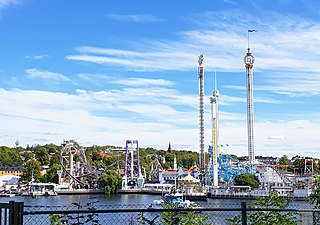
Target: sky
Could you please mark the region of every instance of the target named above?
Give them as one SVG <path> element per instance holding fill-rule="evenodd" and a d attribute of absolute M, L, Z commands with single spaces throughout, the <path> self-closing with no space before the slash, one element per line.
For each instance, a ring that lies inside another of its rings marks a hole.
<path fill-rule="evenodd" d="M 140 146 L 167 149 L 169 142 L 176 151 L 181 149 L 199 151 L 198 56 L 203 53 L 205 69 L 205 149 L 211 144 L 211 122 L 210 97 L 215 87 L 214 80 L 215 73 L 219 93 L 219 139 L 221 152 L 243 156 L 247 154 L 246 99 L 246 76 L 243 60 L 248 46 L 247 31 L 254 28 L 257 32 L 250 33 L 250 48 L 255 59 L 253 76 L 254 96 L 254 137 L 255 155 L 268 156 L 294 155 L 319 157 L 320 99 L 320 2 L 316 0 L 279 0 L 269 1 L 237 0 L 170 1 L 124 0 L 114 1 L 90 0 L 0 0 L 0 145 L 12 147 L 18 138 L 21 146 L 52 143 L 59 145 L 65 140 L 73 139 L 85 146 L 96 145 L 110 145 L 125 146 L 126 140 L 137 139 Z"/>

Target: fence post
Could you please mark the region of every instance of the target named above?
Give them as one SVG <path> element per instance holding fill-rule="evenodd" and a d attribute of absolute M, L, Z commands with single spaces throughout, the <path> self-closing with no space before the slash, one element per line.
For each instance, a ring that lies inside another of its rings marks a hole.
<path fill-rule="evenodd" d="M 14 206 L 15 202 L 13 201 L 9 201 L 9 225 L 14 225 Z"/>
<path fill-rule="evenodd" d="M 313 212 L 313 225 L 317 225 L 320 224 L 319 219 L 320 221 L 320 212 Z"/>
<path fill-rule="evenodd" d="M 19 202 L 9 201 L 9 225 L 22 225 L 23 223 L 23 202 Z"/>
<path fill-rule="evenodd" d="M 246 202 L 241 202 L 241 215 L 242 225 L 247 225 L 247 213 Z"/>
<path fill-rule="evenodd" d="M 22 202 L 16 202 L 15 209 L 15 214 L 16 212 L 15 219 L 16 224 L 15 222 L 15 224 L 19 225 L 23 225 L 23 215 L 24 203 Z"/>

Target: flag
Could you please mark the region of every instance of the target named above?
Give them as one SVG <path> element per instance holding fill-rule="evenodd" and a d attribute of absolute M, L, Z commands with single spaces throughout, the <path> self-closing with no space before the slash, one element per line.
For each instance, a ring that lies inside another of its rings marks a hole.
<path fill-rule="evenodd" d="M 256 30 L 248 30 L 248 32 L 256 32 Z"/>

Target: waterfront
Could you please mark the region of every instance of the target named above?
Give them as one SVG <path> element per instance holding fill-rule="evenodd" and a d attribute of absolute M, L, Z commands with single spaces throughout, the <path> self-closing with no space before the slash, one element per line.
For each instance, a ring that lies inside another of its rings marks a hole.
<path fill-rule="evenodd" d="M 8 197 L 4 197 L 0 198 L 0 202 L 4 203 L 9 201 L 24 202 L 24 206 L 35 206 L 39 207 L 44 206 L 61 206 L 65 207 L 72 206 L 72 203 L 80 203 L 82 206 L 89 202 L 96 202 L 95 205 L 106 205 L 114 207 L 124 207 L 129 208 L 134 205 L 136 207 L 140 205 L 143 207 L 153 202 L 153 200 L 162 198 L 158 195 L 138 194 L 124 194 L 110 195 L 96 194 L 94 195 L 62 195 L 46 197 L 39 197 L 35 198 L 20 196 Z M 207 201 L 201 201 L 196 203 L 204 206 L 206 205 L 212 207 L 240 207 L 241 202 L 245 202 L 249 205 L 253 204 L 255 200 L 233 199 L 219 199 L 207 198 Z M 307 201 L 291 201 L 289 206 L 296 209 L 307 208 L 311 208 Z"/>
<path fill-rule="evenodd" d="M 142 215 L 149 220 L 156 219 L 158 224 L 162 224 L 161 221 L 160 211 L 152 211 L 148 206 L 153 200 L 162 198 L 158 195 L 136 194 L 100 195 L 62 195 L 46 197 L 38 197 L 34 198 L 17 196 L 13 197 L 6 197 L 0 198 L 0 202 L 16 201 L 17 202 L 24 202 L 23 215 L 23 224 L 27 225 L 50 224 L 50 215 L 61 215 L 61 218 L 68 218 L 69 222 L 76 222 L 78 218 L 89 219 L 91 214 L 100 224 L 138 224 L 139 217 Z M 212 199 L 208 198 L 207 201 L 203 201 L 197 202 L 200 207 L 196 212 L 206 216 L 208 219 L 209 224 L 217 224 L 226 225 L 226 220 L 242 214 L 240 212 L 243 208 L 240 203 L 246 201 L 248 211 L 250 205 L 254 204 L 254 200 L 235 199 Z M 301 212 L 297 216 L 304 222 L 301 224 L 312 224 L 312 212 Z M 310 208 L 307 202 L 301 201 L 293 201 L 289 208 L 298 210 Z M 83 212 L 92 207 L 96 210 L 89 212 Z M 63 216 L 65 212 L 69 212 L 67 216 Z"/>

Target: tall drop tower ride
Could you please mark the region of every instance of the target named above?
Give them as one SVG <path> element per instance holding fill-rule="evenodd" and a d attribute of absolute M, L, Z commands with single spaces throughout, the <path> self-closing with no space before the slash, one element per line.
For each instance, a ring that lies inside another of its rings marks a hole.
<path fill-rule="evenodd" d="M 212 140 L 213 154 L 213 158 L 212 162 L 213 166 L 213 185 L 214 187 L 218 187 L 218 148 L 219 144 L 218 141 L 219 137 L 218 118 L 218 106 L 219 92 L 216 87 L 216 79 L 215 80 L 215 89 L 214 89 L 212 97 L 210 98 L 212 119 Z M 216 74 L 215 77 L 216 78 Z"/>
<path fill-rule="evenodd" d="M 199 85 L 199 139 L 200 145 L 199 160 L 200 168 L 201 172 L 203 172 L 205 168 L 205 161 L 204 142 L 204 72 L 203 59 L 203 55 L 202 53 L 199 57 L 199 59 L 198 63 L 199 63 L 198 67 Z"/>
<path fill-rule="evenodd" d="M 254 141 L 254 120 L 253 99 L 253 70 L 254 58 L 250 51 L 249 42 L 249 32 L 252 32 L 256 30 L 248 30 L 248 47 L 247 52 L 244 58 L 244 62 L 246 70 L 246 77 L 247 97 L 247 120 L 248 140 L 248 160 L 250 164 L 254 164 L 255 162 Z"/>

